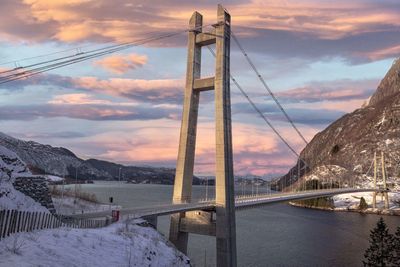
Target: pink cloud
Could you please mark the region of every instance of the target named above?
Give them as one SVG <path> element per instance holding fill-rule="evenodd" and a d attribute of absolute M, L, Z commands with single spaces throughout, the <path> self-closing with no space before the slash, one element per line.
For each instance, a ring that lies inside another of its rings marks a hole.
<path fill-rule="evenodd" d="M 368 58 L 371 60 L 379 60 L 384 59 L 390 57 L 399 57 L 400 53 L 400 45 L 394 45 L 396 46 L 392 46 L 376 50 L 368 52 L 359 52 L 355 54 L 358 56 L 360 56 Z"/>
<path fill-rule="evenodd" d="M 308 102 L 331 101 L 348 101 L 356 99 L 364 101 L 372 94 L 377 86 L 378 80 L 347 80 L 339 80 L 323 82 L 309 82 L 306 86 L 293 89 L 277 93 L 278 97 L 289 102 Z"/>
<path fill-rule="evenodd" d="M 93 98 L 91 95 L 83 93 L 78 93 L 76 94 L 68 94 L 58 95 L 54 96 L 52 100 L 48 101 L 49 104 L 74 105 L 92 105 L 90 104 L 99 105 L 103 105 L 112 104 L 110 101 L 106 100 L 102 100 Z"/>
<path fill-rule="evenodd" d="M 148 80 L 138 79 L 113 78 L 105 80 L 94 77 L 81 77 L 73 80 L 73 82 L 76 87 L 100 93 L 105 93 L 110 95 L 127 97 L 132 98 L 145 98 L 151 101 L 155 101 L 162 100 L 166 98 L 173 99 L 180 99 L 183 94 L 183 80 L 169 79 Z"/>
<path fill-rule="evenodd" d="M 180 121 L 162 120 L 151 122 L 140 122 L 134 127 L 127 125 L 128 129 L 121 132 L 112 132 L 99 134 L 87 141 L 94 146 L 105 148 L 103 153 L 90 156 L 132 164 L 143 164 L 175 166 L 178 149 L 180 125 Z M 258 126 L 247 124 L 235 123 L 233 127 L 233 141 L 235 172 L 237 174 L 249 174 L 284 173 L 295 161 L 295 157 L 280 142 L 263 124 Z M 198 174 L 213 174 L 215 167 L 214 127 L 213 123 L 199 123 L 198 134 L 196 146 L 196 155 L 195 172 Z M 292 144 L 299 152 L 303 146 L 301 141 L 291 137 Z M 310 139 L 317 131 L 317 129 L 302 129 L 303 133 Z M 288 136 L 292 135 L 290 128 L 283 128 L 282 131 L 284 135 Z M 116 140 L 114 136 L 120 136 Z"/>
<path fill-rule="evenodd" d="M 132 54 L 128 55 L 115 55 L 98 60 L 94 62 L 94 64 L 100 66 L 109 71 L 115 74 L 123 74 L 131 70 L 141 67 L 147 63 L 147 56 L 145 55 Z"/>
<path fill-rule="evenodd" d="M 51 1 L 47 0 L 23 0 L 24 5 L 15 5 L 30 23 L 39 24 L 50 23 L 55 26 L 56 32 L 49 32 L 51 38 L 63 41 L 75 41 L 91 39 L 104 39 L 122 42 L 140 37 L 146 32 L 162 32 L 182 28 L 187 22 L 194 10 L 198 10 L 204 14 L 208 20 L 215 19 L 216 4 L 212 3 L 196 3 L 177 1 L 168 2 L 156 1 L 151 3 L 123 0 L 115 2 L 106 0 L 91 1 L 83 0 Z M 334 39 L 367 31 L 384 25 L 400 26 L 399 11 L 383 1 L 378 3 L 366 3 L 360 0 L 332 2 L 315 0 L 278 2 L 271 0 L 254 0 L 252 1 L 236 1 L 226 5 L 233 17 L 235 25 L 259 29 L 279 30 L 314 34 L 325 39 Z M 242 33 L 249 35 L 248 31 Z"/>

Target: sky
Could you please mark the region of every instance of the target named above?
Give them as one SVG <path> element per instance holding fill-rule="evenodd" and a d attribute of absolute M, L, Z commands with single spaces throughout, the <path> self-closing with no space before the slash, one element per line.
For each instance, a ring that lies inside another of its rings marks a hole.
<path fill-rule="evenodd" d="M 175 167 L 178 149 L 184 82 L 186 70 L 187 34 L 183 33 L 176 36 L 58 69 L 30 78 L 0 85 L 0 131 L 18 138 L 67 148 L 83 159 L 94 158 L 132 165 Z M 232 29 L 268 84 L 306 139 L 310 141 L 314 135 L 345 114 L 361 107 L 376 88 L 400 52 L 400 4 L 397 0 L 375 1 L 371 0 L 335 1 L 308 0 L 288 1 L 254 0 L 220 1 L 232 16 Z M 190 16 L 195 10 L 204 15 L 204 25 L 215 23 L 217 3 L 213 1 L 161 0 L 2 0 L 0 12 L 0 71 L 112 45 L 187 29 Z M 231 84 L 234 163 L 235 175 L 251 174 L 271 176 L 284 173 L 297 161 L 295 156 L 254 111 L 235 86 Z M 287 122 L 238 49 L 232 41 L 231 54 L 231 73 L 266 116 L 297 152 L 302 150 L 305 144 Z M 211 176 L 214 172 L 214 111 L 213 92 L 201 93 L 196 147 L 195 174 Z M 202 53 L 202 77 L 212 76 L 215 70 L 212 57 L 204 47 Z"/>

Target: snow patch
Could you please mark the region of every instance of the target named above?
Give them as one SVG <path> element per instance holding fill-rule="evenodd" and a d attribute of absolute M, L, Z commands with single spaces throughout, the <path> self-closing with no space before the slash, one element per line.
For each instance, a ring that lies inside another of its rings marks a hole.
<path fill-rule="evenodd" d="M 64 180 L 64 178 L 58 176 L 52 175 L 43 175 L 44 178 L 48 181 L 55 182 L 59 182 Z"/>

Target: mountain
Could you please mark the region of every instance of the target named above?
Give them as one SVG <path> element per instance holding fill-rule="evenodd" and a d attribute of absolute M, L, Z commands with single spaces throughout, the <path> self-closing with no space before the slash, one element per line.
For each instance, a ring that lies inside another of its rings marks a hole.
<path fill-rule="evenodd" d="M 361 185 L 372 182 L 373 170 L 372 163 L 375 151 L 380 161 L 380 153 L 384 152 L 388 176 L 393 183 L 400 184 L 400 62 L 399 58 L 393 64 L 366 105 L 338 119 L 321 132 L 319 132 L 303 150 L 299 156 L 308 164 L 307 168 L 310 172 L 304 175 L 304 165 L 300 163 L 301 179 L 307 179 L 314 177 L 322 180 L 332 179 L 346 183 L 351 182 Z M 277 182 L 285 187 L 298 181 L 295 174 L 291 180 L 290 173 L 297 174 L 297 164 Z"/>
<path fill-rule="evenodd" d="M 126 166 L 106 161 L 94 159 L 89 159 L 84 162 L 89 164 L 95 168 L 100 171 L 106 172 L 113 176 L 115 179 L 119 179 L 119 175 L 121 174 L 121 179 L 126 180 L 133 183 L 140 183 L 147 182 L 161 184 L 173 184 L 174 180 L 175 173 L 175 169 L 167 168 L 148 167 L 130 166 Z M 197 185 L 200 184 L 200 179 L 196 175 L 193 179 L 193 184 Z"/>
<path fill-rule="evenodd" d="M 76 174 L 79 180 L 118 180 L 121 168 L 121 180 L 126 180 L 138 183 L 144 182 L 148 183 L 173 184 L 175 170 L 170 168 L 141 167 L 133 166 L 126 166 L 106 161 L 94 159 L 83 160 L 78 157 L 68 149 L 60 147 L 53 147 L 49 145 L 45 145 L 32 141 L 25 141 L 14 138 L 3 133 L 0 133 L 0 148 L 3 147 L 15 153 L 22 161 L 26 163 L 31 172 L 35 174 L 50 174 L 68 177 L 75 180 Z M 194 184 L 199 184 L 200 182 L 198 178 L 194 176 L 193 181 Z"/>
<path fill-rule="evenodd" d="M 58 147 L 53 147 L 49 145 L 45 145 L 32 141 L 25 141 L 14 138 L 3 133 L 0 133 L 0 146 L 5 147 L 14 152 L 25 162 L 33 173 L 40 174 L 44 173 L 57 175 L 60 176 L 66 176 L 75 177 L 76 167 L 78 171 L 78 177 L 84 179 L 112 179 L 112 177 L 109 173 L 100 171 L 90 165 L 70 151 L 64 148 Z"/>

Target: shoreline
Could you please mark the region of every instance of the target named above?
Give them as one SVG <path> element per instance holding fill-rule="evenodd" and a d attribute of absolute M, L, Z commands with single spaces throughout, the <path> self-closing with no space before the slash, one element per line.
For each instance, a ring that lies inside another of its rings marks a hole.
<path fill-rule="evenodd" d="M 305 205 L 293 202 L 288 202 L 291 206 L 299 208 L 313 209 L 318 210 L 328 211 L 335 212 L 354 212 L 362 214 L 386 215 L 389 216 L 400 216 L 400 210 L 384 210 L 368 208 L 369 209 L 363 210 L 355 209 L 347 207 L 348 208 L 335 208 L 321 207 Z"/>

